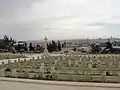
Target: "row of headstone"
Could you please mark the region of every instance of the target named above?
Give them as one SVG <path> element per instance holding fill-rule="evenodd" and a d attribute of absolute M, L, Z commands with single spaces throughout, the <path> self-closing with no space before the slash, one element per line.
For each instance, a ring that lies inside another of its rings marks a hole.
<path fill-rule="evenodd" d="M 78 66 L 79 61 L 80 62 L 84 64 L 86 64 L 87 61 L 85 57 L 83 61 L 82 58 L 79 58 L 79 60 L 76 59 L 74 62 L 76 62 L 73 64 L 76 64 L 72 66 Z M 71 67 L 73 62 L 72 63 L 72 59 L 68 57 L 68 59 L 65 58 L 67 57 L 63 57 L 63 62 L 64 60 L 65 62 L 64 58 L 65 59 L 70 61 L 68 61 L 69 67 Z M 95 62 L 94 59 L 93 60 L 89 60 L 90 64 L 89 62 L 89 68 L 91 68 L 93 63 Z M 55 64 L 59 61 L 62 61 L 60 59 L 62 58 L 58 57 L 58 60 L 56 58 L 55 60 L 53 59 L 55 63 Z M 9 60 L 8 62 L 8 67 L 11 68 L 13 67 L 11 62 Z M 22 61 L 21 61 L 19 58 L 18 63 L 22 63 L 28 62 L 26 60 Z M 29 61 L 34 61 L 36 59 L 34 58 L 33 58 Z M 98 62 L 102 62 L 103 61 L 97 60 Z M 49 61 L 47 59 L 44 60 Z M 16 61 L 13 63 L 17 63 Z M 45 58 L 44 56 L 43 60 Z M 110 64 L 109 66 L 111 66 Z M 39 59 L 38 58 L 38 60 L 39 60 Z M 109 59 L 108 58 L 108 60 L 109 60 Z M 30 63 L 29 62 L 29 64 L 30 64 Z M 32 63 L 31 62 L 31 64 L 32 64 Z"/>
<path fill-rule="evenodd" d="M 19 63 L 18 63 L 15 61 L 15 63 L 14 64 L 9 61 L 8 61 L 8 65 L 6 66 L 11 69 L 14 68 L 14 65 L 17 65 L 20 66 L 20 63 L 24 63 L 24 65 L 27 65 L 25 64 L 26 60 L 25 60 L 25 62 L 20 62 L 20 61 L 18 61 Z M 69 67 L 71 67 L 72 66 L 72 64 L 75 64 L 73 66 L 79 66 L 80 65 L 77 59 L 77 60 L 73 63 L 71 60 L 68 61 Z M 114 68 L 112 67 L 114 65 L 114 67 L 117 67 L 115 65 L 118 65 L 118 63 L 116 64 L 113 63 L 113 62 L 110 62 L 108 63 L 109 65 L 108 65 L 109 67 Z M 92 68 L 92 65 L 94 64 L 94 61 L 90 61 L 90 63 L 88 63 L 88 66 L 89 68 Z M 55 60 L 55 66 L 57 63 L 60 63 L 60 61 L 57 60 Z M 4 63 L 2 63 L 1 68 L 3 68 L 5 66 Z M 36 63 L 35 62 L 34 63 L 31 63 L 33 66 L 36 66 Z M 86 62 L 83 61 L 83 62 L 81 62 L 81 64 L 87 64 Z M 106 63 L 105 65 L 107 65 Z M 27 63 L 30 64 L 30 63 Z M 61 63 L 63 63 L 61 62 Z M 120 65 L 119 66 L 120 66 Z"/>

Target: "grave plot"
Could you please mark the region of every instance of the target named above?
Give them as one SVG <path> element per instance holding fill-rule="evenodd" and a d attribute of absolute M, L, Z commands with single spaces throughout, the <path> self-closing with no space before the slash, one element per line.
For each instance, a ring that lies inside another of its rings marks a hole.
<path fill-rule="evenodd" d="M 20 58 L 17 62 L 16 59 L 13 63 L 9 61 L 8 60 L 8 64 L 7 64 L 2 63 L 2 65 L 0 65 L 0 76 L 3 77 L 7 77 L 22 78 L 26 78 L 42 80 L 52 80 L 71 81 L 75 81 L 94 82 L 109 82 L 120 83 L 120 55 L 71 55 L 53 56 L 48 56 L 50 55 L 44 56 L 43 54 L 43 56 L 35 58 L 33 56 L 33 58 L 29 60 L 23 59 L 25 60 L 20 60 Z"/>

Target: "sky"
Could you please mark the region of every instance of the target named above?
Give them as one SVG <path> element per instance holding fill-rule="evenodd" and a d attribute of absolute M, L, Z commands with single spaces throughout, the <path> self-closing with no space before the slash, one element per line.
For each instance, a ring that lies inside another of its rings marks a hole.
<path fill-rule="evenodd" d="M 120 38 L 120 4 L 120 0 L 0 0 L 0 37 L 1 37 L 6 34 L 7 35 L 11 36 L 17 40 L 43 40 L 45 36 L 47 36 L 49 40 L 68 39 L 90 38 L 104 38 L 109 37 L 111 36 Z"/>

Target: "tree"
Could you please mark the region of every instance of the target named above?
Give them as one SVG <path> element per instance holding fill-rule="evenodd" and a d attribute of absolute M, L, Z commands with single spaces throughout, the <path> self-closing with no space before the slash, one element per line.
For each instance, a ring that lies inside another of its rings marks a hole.
<path fill-rule="evenodd" d="M 93 43 L 92 45 L 91 43 L 92 53 L 99 53 L 101 50 L 100 46 Z"/>
<path fill-rule="evenodd" d="M 109 39 L 108 38 L 108 42 L 106 42 L 106 48 L 108 49 L 112 49 L 112 45 Z"/>
<path fill-rule="evenodd" d="M 58 51 L 61 51 L 61 45 L 59 40 L 58 43 Z"/>
<path fill-rule="evenodd" d="M 108 49 L 109 49 L 109 52 L 112 52 L 113 49 L 112 44 L 108 38 L 108 42 L 106 42 L 106 46 L 105 50 Z"/>
<path fill-rule="evenodd" d="M 64 44 L 62 44 L 62 48 L 64 48 Z"/>
<path fill-rule="evenodd" d="M 55 41 L 52 41 L 52 51 L 57 51 L 57 45 Z"/>
<path fill-rule="evenodd" d="M 25 43 L 24 50 L 27 51 L 28 51 L 27 43 Z"/>
<path fill-rule="evenodd" d="M 16 43 L 15 39 L 14 41 L 12 37 L 9 38 L 6 34 L 3 38 L 3 39 L 0 40 L 0 49 L 12 50 L 10 49 L 15 46 L 13 45 Z"/>
<path fill-rule="evenodd" d="M 65 41 L 62 45 L 62 48 L 66 48 L 66 42 Z"/>
<path fill-rule="evenodd" d="M 47 44 L 47 46 L 48 52 L 52 53 L 53 51 L 52 44 L 51 43 Z"/>
<path fill-rule="evenodd" d="M 48 51 L 52 53 L 53 51 L 57 51 L 58 46 L 57 45 L 55 41 L 52 41 L 52 43 L 47 44 L 47 47 Z"/>
<path fill-rule="evenodd" d="M 34 47 L 33 47 L 32 43 L 29 43 L 29 51 L 34 51 Z"/>
<path fill-rule="evenodd" d="M 5 43 L 9 42 L 9 37 L 6 35 L 5 35 L 3 40 L 4 40 Z"/>

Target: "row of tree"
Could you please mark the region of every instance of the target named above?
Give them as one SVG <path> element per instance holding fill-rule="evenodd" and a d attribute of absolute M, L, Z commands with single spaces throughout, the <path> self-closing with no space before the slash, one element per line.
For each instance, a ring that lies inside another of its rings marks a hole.
<path fill-rule="evenodd" d="M 36 46 L 33 46 L 32 42 L 31 44 L 30 42 L 28 46 L 27 43 L 28 42 L 23 42 L 23 41 L 19 43 L 23 43 L 21 44 L 18 43 L 18 45 L 14 45 L 16 44 L 16 42 L 13 38 L 6 35 L 5 35 L 3 39 L 0 40 L 0 49 L 5 49 L 9 51 L 13 50 L 11 51 L 15 50 L 14 51 L 16 50 L 20 52 L 23 51 L 44 51 L 44 47 L 41 46 L 37 44 Z M 61 51 L 61 48 L 64 48 L 66 44 L 67 43 L 61 44 L 61 42 L 60 41 L 56 42 L 52 40 L 52 42 L 47 44 L 47 48 L 50 53 L 56 51 Z"/>
<path fill-rule="evenodd" d="M 3 39 L 0 40 L 0 49 L 8 49 L 8 50 L 12 48 L 10 47 L 13 47 L 16 42 L 12 37 L 8 37 L 6 34 L 3 38 Z"/>
<path fill-rule="evenodd" d="M 120 47 L 118 42 L 115 42 L 115 41 L 111 43 L 109 39 L 108 38 L 108 42 L 104 43 L 104 44 L 103 48 L 104 46 L 103 50 L 101 45 L 91 44 L 92 49 L 91 52 L 94 53 L 120 53 L 120 49 L 119 46 Z M 117 47 L 115 47 L 116 45 Z"/>
<path fill-rule="evenodd" d="M 47 46 L 48 51 L 51 52 L 57 51 L 61 51 L 61 44 L 59 40 L 57 44 L 55 41 L 52 41 L 52 43 L 48 43 Z"/>
<path fill-rule="evenodd" d="M 29 46 L 27 45 L 27 43 L 21 45 L 21 44 L 19 45 L 19 44 L 16 46 L 16 50 L 20 51 L 21 49 L 23 50 L 24 49 L 25 51 L 40 51 L 43 52 L 44 51 L 44 47 L 37 44 L 35 47 L 32 43 L 29 43 Z M 62 46 L 59 40 L 57 44 L 55 41 L 52 41 L 52 42 L 47 44 L 47 48 L 49 52 L 51 52 L 51 53 L 55 51 L 61 51 Z M 28 47 L 27 46 L 28 46 Z"/>

